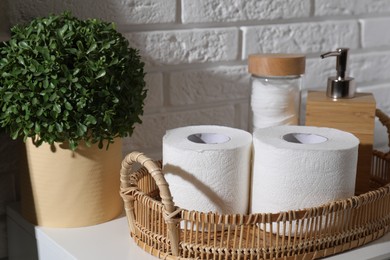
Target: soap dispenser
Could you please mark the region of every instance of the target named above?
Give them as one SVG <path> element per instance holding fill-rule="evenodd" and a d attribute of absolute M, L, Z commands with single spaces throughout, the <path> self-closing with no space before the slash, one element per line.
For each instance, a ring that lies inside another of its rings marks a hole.
<path fill-rule="evenodd" d="M 374 136 L 376 102 L 371 93 L 356 93 L 356 89 L 354 79 L 347 76 L 348 48 L 338 48 L 337 50 L 322 54 L 320 58 L 336 57 L 336 76 L 328 78 L 326 94 L 324 91 L 309 91 L 307 96 L 306 107 L 306 120 L 305 124 L 309 126 L 328 127 L 338 129 L 352 133 L 360 140 L 355 191 L 357 195 L 369 191 L 369 184 Z"/>
<path fill-rule="evenodd" d="M 348 58 L 348 53 L 349 49 L 345 48 L 339 48 L 335 51 L 333 51 L 322 54 L 321 57 L 322 59 L 334 56 L 336 56 L 336 67 L 337 75 L 332 77 L 328 77 L 327 88 L 327 96 L 334 99 L 345 98 L 354 98 L 356 89 L 354 78 L 348 77 L 346 75 L 347 62 Z"/>

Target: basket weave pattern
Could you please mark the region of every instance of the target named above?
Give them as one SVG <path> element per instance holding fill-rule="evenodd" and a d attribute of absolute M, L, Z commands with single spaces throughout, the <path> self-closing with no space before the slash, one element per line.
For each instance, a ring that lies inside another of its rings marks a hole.
<path fill-rule="evenodd" d="M 371 185 L 372 191 L 360 195 L 341 200 L 328 203 L 317 207 L 278 213 L 260 213 L 245 215 L 236 214 L 228 215 L 191 211 L 175 207 L 168 186 L 161 171 L 161 162 L 154 162 L 142 154 L 137 152 L 130 153 L 122 162 L 121 176 L 121 194 L 125 204 L 125 208 L 129 224 L 130 234 L 138 245 L 151 254 L 162 259 L 312 259 L 328 256 L 361 246 L 381 237 L 390 230 L 390 154 L 374 151 L 372 159 Z M 377 115 L 382 123 L 387 127 L 389 134 L 390 122 L 388 117 L 378 110 Z M 135 162 L 144 166 L 133 173 L 132 167 Z"/>

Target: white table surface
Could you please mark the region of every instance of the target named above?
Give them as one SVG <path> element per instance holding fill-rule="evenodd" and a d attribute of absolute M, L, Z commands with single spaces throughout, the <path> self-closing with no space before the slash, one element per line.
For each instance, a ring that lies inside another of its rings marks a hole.
<path fill-rule="evenodd" d="M 47 260 L 74 259 L 87 260 L 91 259 L 98 260 L 105 260 L 109 259 L 118 260 L 153 260 L 158 259 L 145 252 L 135 244 L 129 234 L 129 230 L 126 217 L 122 217 L 105 223 L 93 226 L 80 228 L 57 228 L 35 227 L 22 218 L 15 207 L 9 207 L 7 211 L 9 217 L 17 223 L 27 229 L 31 226 L 35 233 L 35 237 L 37 241 L 38 252 L 40 260 Z M 385 236 L 364 246 L 341 254 L 326 258 L 330 260 L 381 260 L 390 259 L 390 233 L 387 233 Z"/>

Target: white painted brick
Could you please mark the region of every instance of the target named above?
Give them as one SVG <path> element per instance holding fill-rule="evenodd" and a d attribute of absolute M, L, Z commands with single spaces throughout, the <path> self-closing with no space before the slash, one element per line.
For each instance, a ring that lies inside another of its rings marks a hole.
<path fill-rule="evenodd" d="M 229 0 L 225 1 L 215 0 L 182 0 L 182 19 L 183 23 L 221 22 L 226 22 L 258 20 L 263 20 L 284 19 L 302 17 L 308 17 L 310 13 L 310 0 L 265 0 L 261 1 L 255 0 Z"/>
<path fill-rule="evenodd" d="M 145 104 L 144 109 L 145 113 L 147 113 L 154 110 L 162 107 L 163 103 L 163 77 L 161 73 L 147 73 L 145 79 L 147 92 L 147 96 L 145 100 Z"/>
<path fill-rule="evenodd" d="M 388 152 L 389 150 L 389 145 L 388 138 L 387 129 L 376 117 L 375 121 L 374 138 L 374 142 L 373 147 L 375 150 L 379 150 L 384 152 Z"/>
<path fill-rule="evenodd" d="M 142 32 L 125 34 L 130 42 L 131 46 L 138 48 L 146 63 L 153 66 L 172 64 L 191 63 L 197 63 L 223 61 L 229 61 L 237 59 L 238 53 L 238 29 L 234 28 L 224 28 L 220 29 L 217 28 L 213 29 L 204 29 L 182 30 L 162 31 Z"/>
<path fill-rule="evenodd" d="M 385 113 L 390 115 L 390 83 L 385 83 L 385 84 L 361 86 L 357 88 L 358 93 L 359 92 L 368 92 L 373 94 L 375 98 L 377 106 L 380 109 Z"/>
<path fill-rule="evenodd" d="M 166 130 L 184 126 L 193 125 L 209 124 L 222 125 L 234 127 L 235 125 L 235 109 L 233 105 L 226 106 L 198 109 L 188 111 L 174 112 L 165 114 L 145 115 L 142 119 L 143 123 L 141 125 L 137 125 L 133 134 L 131 137 L 124 140 L 124 151 L 126 152 L 134 150 L 142 151 L 146 149 L 154 148 L 157 150 L 161 148 L 162 138 L 166 131 Z"/>
<path fill-rule="evenodd" d="M 32 18 L 40 16 L 44 16 L 50 13 L 50 12 L 54 12 L 54 1 L 46 0 L 41 0 L 37 1 L 31 0 L 14 0 L 10 1 L 7 1 L 9 6 L 9 21 L 12 26 L 17 24 L 29 22 Z"/>
<path fill-rule="evenodd" d="M 351 55 L 350 60 L 350 75 L 355 78 L 356 82 L 363 82 L 367 83 L 381 81 L 386 81 L 390 80 L 390 75 L 389 71 L 390 65 L 390 52 L 371 52 L 369 53 Z"/>
<path fill-rule="evenodd" d="M 249 97 L 250 76 L 247 70 L 247 66 L 234 66 L 230 67 L 226 66 L 222 66 L 214 69 L 190 71 L 186 71 L 174 72 L 170 74 L 170 83 L 169 90 L 170 104 L 175 105 L 198 104 L 239 99 L 244 99 Z"/>
<path fill-rule="evenodd" d="M 336 15 L 357 15 L 366 14 L 381 13 L 385 13 L 390 11 L 390 0 L 376 0 L 372 1 L 366 0 L 315 0 L 314 4 L 315 10 L 314 12 L 315 16 Z"/>
<path fill-rule="evenodd" d="M 176 0 L 125 0 L 121 1 L 113 0 L 69 0 L 67 1 L 55 1 L 56 5 L 56 10 L 71 10 L 76 15 L 83 18 L 97 17 L 107 21 L 112 21 L 118 24 L 145 24 L 168 23 L 174 23 L 176 20 Z"/>
<path fill-rule="evenodd" d="M 0 1 L 0 41 L 2 41 L 6 40 L 6 39 L 9 34 L 9 30 L 8 15 L 8 8 L 7 1 L 3 1 Z"/>
<path fill-rule="evenodd" d="M 377 104 L 377 107 L 390 116 L 390 82 L 385 84 L 374 85 L 362 87 L 358 87 L 357 92 L 366 92 L 373 93 Z M 374 149 L 384 150 L 388 151 L 389 149 L 387 129 L 377 119 L 375 124 L 374 143 Z"/>
<path fill-rule="evenodd" d="M 353 49 L 358 47 L 359 37 L 358 21 L 336 21 L 334 22 L 329 21 L 325 22 L 295 23 L 290 24 L 268 25 L 243 28 L 245 40 L 244 41 L 244 60 L 249 54 L 258 53 L 282 52 L 293 53 L 313 53 L 331 50 L 341 46 L 346 46 Z"/>
<path fill-rule="evenodd" d="M 174 23 L 176 20 L 176 0 L 126 0 L 122 1 L 110 0 L 85 0 L 81 1 L 75 0 L 62 1 L 44 0 L 14 0 L 8 1 L 10 4 L 10 19 L 12 24 L 25 22 L 36 16 L 44 16 L 50 13 L 58 13 L 67 10 L 72 11 L 73 14 L 81 18 L 99 18 L 110 22 L 114 22 L 118 24 L 145 24 L 168 23 Z"/>
<path fill-rule="evenodd" d="M 376 47 L 381 46 L 390 45 L 390 33 L 383 33 L 388 31 L 390 23 L 390 17 L 386 18 L 364 19 L 360 20 L 362 27 L 362 47 L 365 48 Z"/>
<path fill-rule="evenodd" d="M 326 91 L 327 81 L 328 77 L 336 75 L 336 59 L 332 58 L 322 59 L 318 55 L 318 58 L 310 58 L 306 59 L 306 69 L 302 88 L 306 90 L 317 90 Z"/>
<path fill-rule="evenodd" d="M 350 55 L 348 64 L 347 73 L 350 76 L 355 78 L 355 81 L 358 87 L 362 84 L 366 85 L 371 82 L 386 81 L 390 80 L 389 68 L 390 66 L 390 52 L 370 52 L 372 53 L 355 54 Z M 334 58 L 321 59 L 320 57 L 317 58 L 310 58 L 306 60 L 306 70 L 304 84 L 304 89 L 317 89 L 326 90 L 327 81 L 327 77 L 336 75 L 336 62 Z"/>
<path fill-rule="evenodd" d="M 1 34 L 0 32 L 0 42 L 7 41 L 10 39 L 10 35 L 8 34 Z"/>

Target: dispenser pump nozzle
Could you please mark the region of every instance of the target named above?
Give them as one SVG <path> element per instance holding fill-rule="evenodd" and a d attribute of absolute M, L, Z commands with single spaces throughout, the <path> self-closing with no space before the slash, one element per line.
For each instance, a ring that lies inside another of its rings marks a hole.
<path fill-rule="evenodd" d="M 336 56 L 336 65 L 337 77 L 329 77 L 328 80 L 327 92 L 327 96 L 335 99 L 340 98 L 353 98 L 355 95 L 355 88 L 356 90 L 354 79 L 346 76 L 347 62 L 348 58 L 348 54 L 349 48 L 338 48 L 338 50 L 325 53 L 321 55 L 321 58 L 325 58 L 329 57 Z"/>

